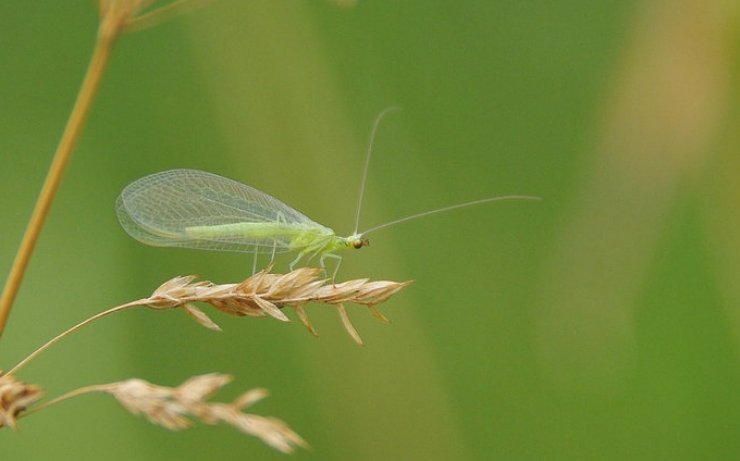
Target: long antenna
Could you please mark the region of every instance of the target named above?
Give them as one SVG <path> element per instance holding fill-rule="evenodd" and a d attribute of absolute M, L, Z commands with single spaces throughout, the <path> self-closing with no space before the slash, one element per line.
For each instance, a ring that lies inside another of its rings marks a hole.
<path fill-rule="evenodd" d="M 376 135 L 379 125 L 384 116 L 391 112 L 397 111 L 401 110 L 400 107 L 392 106 L 384 109 L 380 112 L 376 118 L 372 129 L 367 151 L 366 156 L 362 178 L 360 185 L 358 204 L 356 212 L 354 234 L 356 234 L 359 228 L 360 215 L 363 202 L 370 161 Z"/>
<path fill-rule="evenodd" d="M 541 200 L 541 197 L 514 195 L 507 196 L 491 197 L 462 203 L 437 209 L 427 211 L 411 215 L 376 226 L 375 226 L 363 232 L 359 235 L 363 236 L 380 229 L 403 222 L 438 213 L 485 203 L 494 201 L 509 200 Z"/>

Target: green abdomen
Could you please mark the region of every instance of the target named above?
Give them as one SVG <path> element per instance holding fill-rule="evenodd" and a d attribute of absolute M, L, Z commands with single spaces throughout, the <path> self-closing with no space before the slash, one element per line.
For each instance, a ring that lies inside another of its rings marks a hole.
<path fill-rule="evenodd" d="M 245 222 L 239 223 L 205 226 L 193 226 L 185 228 L 186 236 L 197 239 L 210 239 L 214 240 L 223 239 L 240 239 L 246 243 L 270 240 L 282 240 L 288 242 L 290 248 L 299 248 L 310 247 L 324 242 L 335 235 L 331 229 L 313 223 L 309 224 L 303 223 L 258 223 Z"/>

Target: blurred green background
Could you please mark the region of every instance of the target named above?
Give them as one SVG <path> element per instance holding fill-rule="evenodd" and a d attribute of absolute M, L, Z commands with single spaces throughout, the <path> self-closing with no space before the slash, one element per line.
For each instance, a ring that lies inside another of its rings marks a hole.
<path fill-rule="evenodd" d="M 414 279 L 415 283 L 381 307 L 394 323 L 385 326 L 354 305 L 348 309 L 367 346 L 358 348 L 344 332 L 335 312 L 319 304 L 307 309 L 321 336 L 314 339 L 298 322 L 233 318 L 208 310 L 225 331 L 217 335 L 176 312 L 129 311 L 101 321 L 62 342 L 21 372 L 20 379 L 41 384 L 51 397 L 80 386 L 137 377 L 172 386 L 195 374 L 218 371 L 235 375 L 235 381 L 216 397 L 228 400 L 247 388 L 267 387 L 272 395 L 253 411 L 282 418 L 313 445 L 294 459 L 338 460 L 733 459 L 740 458 L 740 99 L 740 9 L 737 3 L 719 0 L 617 2 L 361 1 L 349 9 L 321 0 L 222 0 L 155 28 L 120 39 L 89 121 L 48 220 L 0 346 L 0 368 L 7 369 L 51 336 L 102 309 L 148 295 L 158 284 L 178 274 L 194 274 L 221 283 L 240 281 L 252 271 L 246 255 L 146 247 L 128 237 L 118 226 L 112 205 L 124 185 L 151 172 L 187 166 L 232 177 L 268 192 L 343 235 L 351 231 L 363 158 L 373 119 L 382 108 L 396 104 L 404 110 L 385 119 L 377 139 L 361 228 L 427 209 L 490 195 L 532 194 L 544 201 L 490 204 L 389 228 L 372 235 L 372 247 L 345 256 L 339 278 Z M 0 261 L 5 278 L 83 75 L 95 36 L 97 13 L 92 2 L 0 2 Z M 0 431 L 2 459 L 100 459 L 115 460 L 286 459 L 282 454 L 230 428 L 200 426 L 183 433 L 170 433 L 124 411 L 108 396 L 89 394 L 20 421 L 20 432 Z"/>

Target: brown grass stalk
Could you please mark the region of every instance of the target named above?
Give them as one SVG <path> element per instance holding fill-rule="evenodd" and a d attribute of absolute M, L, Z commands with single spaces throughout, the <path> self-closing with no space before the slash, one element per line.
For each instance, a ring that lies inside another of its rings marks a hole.
<path fill-rule="evenodd" d="M 336 284 L 330 283 L 321 278 L 323 271 L 317 268 L 300 268 L 286 274 L 271 274 L 268 268 L 237 284 L 213 284 L 209 282 L 194 282 L 195 276 L 176 277 L 161 285 L 145 303 L 150 307 L 160 309 L 178 307 L 184 308 L 193 318 L 207 328 L 220 329 L 217 325 L 191 303 L 196 302 L 206 303 L 225 313 L 232 315 L 257 317 L 270 316 L 282 321 L 289 321 L 288 317 L 282 312 L 283 308 L 290 307 L 296 310 L 298 318 L 314 336 L 316 332 L 308 319 L 303 306 L 310 302 L 322 303 L 335 306 L 348 333 L 358 344 L 362 344 L 362 340 L 349 319 L 344 306 L 348 302 L 366 306 L 375 317 L 385 322 L 388 320 L 374 307 L 383 302 L 412 282 L 372 281 L 365 279 L 358 279 Z"/>
<path fill-rule="evenodd" d="M 281 420 L 245 413 L 242 410 L 265 396 L 267 391 L 258 390 L 249 391 L 230 403 L 206 402 L 207 398 L 232 379 L 227 375 L 213 374 L 193 377 L 176 388 L 158 386 L 139 379 L 135 379 L 114 383 L 82 387 L 26 410 L 42 396 L 42 388 L 18 381 L 14 375 L 34 358 L 68 335 L 97 320 L 117 312 L 136 307 L 146 307 L 156 310 L 182 309 L 197 322 L 210 329 L 220 330 L 219 326 L 192 303 L 197 302 L 206 303 L 229 315 L 253 317 L 269 316 L 282 321 L 290 321 L 282 310 L 287 307 L 295 308 L 298 317 L 312 334 L 316 334 L 303 307 L 310 302 L 334 305 L 346 330 L 357 343 L 362 344 L 361 338 L 349 319 L 344 303 L 353 303 L 366 306 L 377 319 L 388 321 L 375 307 L 412 282 L 372 281 L 360 279 L 334 284 L 321 277 L 323 270 L 315 268 L 301 268 L 285 274 L 271 274 L 268 268 L 239 283 L 215 284 L 205 281 L 195 281 L 195 276 L 176 277 L 159 286 L 150 296 L 105 310 L 81 322 L 55 337 L 32 353 L 5 374 L 0 373 L 0 428 L 6 426 L 15 429 L 17 419 L 73 397 L 93 392 L 104 392 L 112 395 L 127 409 L 171 430 L 190 428 L 193 419 L 209 424 L 225 423 L 262 440 L 274 448 L 284 452 L 291 452 L 297 446 L 307 447 L 306 442 Z"/>
<path fill-rule="evenodd" d="M 48 341 L 12 368 L 8 374 L 14 374 L 37 356 L 68 335 L 99 319 L 120 311 L 136 307 L 148 307 L 155 310 L 182 309 L 194 320 L 206 328 L 220 331 L 220 327 L 192 303 L 197 302 L 206 303 L 227 314 L 237 316 L 261 317 L 269 316 L 285 322 L 290 320 L 282 311 L 286 306 L 295 309 L 299 319 L 312 334 L 317 335 L 303 307 L 310 302 L 334 305 L 346 330 L 358 344 L 362 344 L 361 338 L 349 319 L 344 304 L 348 302 L 366 306 L 374 317 L 384 322 L 389 322 L 375 307 L 412 282 L 374 281 L 360 279 L 334 284 L 320 277 L 323 273 L 322 269 L 304 267 L 285 274 L 272 274 L 269 268 L 255 274 L 240 283 L 216 284 L 206 281 L 195 281 L 195 276 L 179 276 L 169 280 L 156 289 L 151 296 L 120 305 L 101 312 L 79 323 Z"/>
<path fill-rule="evenodd" d="M 207 401 L 211 396 L 232 380 L 231 376 L 217 373 L 212 373 L 193 377 L 176 387 L 159 386 L 140 379 L 131 379 L 119 382 L 88 386 L 71 391 L 61 396 L 38 405 L 21 416 L 26 416 L 71 398 L 90 393 L 97 392 L 107 393 L 116 398 L 121 405 L 134 415 L 142 415 L 152 423 L 174 431 L 191 428 L 194 420 L 210 425 L 227 424 L 246 434 L 257 437 L 273 448 L 286 453 L 292 453 L 296 447 L 309 448 L 308 444 L 282 420 L 244 412 L 242 411 L 269 395 L 265 389 L 253 389 L 242 394 L 230 403 Z M 0 375 L 0 428 L 3 424 L 3 383 Z M 11 408 L 9 426 L 14 427 L 18 413 L 17 408 Z M 16 398 L 15 407 L 26 408 L 30 396 L 25 399 Z M 22 394 L 26 388 L 13 382 L 15 390 L 10 397 Z"/>
<path fill-rule="evenodd" d="M 12 265 L 0 298 L 0 335 L 2 335 L 15 299 L 42 228 L 67 166 L 81 134 L 98 90 L 116 39 L 125 30 L 133 25 L 139 26 L 138 20 L 143 19 L 150 26 L 172 16 L 173 11 L 181 11 L 193 3 L 201 3 L 197 0 L 179 0 L 141 15 L 142 11 L 151 4 L 154 0 L 99 0 L 100 19 L 97 37 L 92 56 L 72 110 L 53 157 L 30 219 Z M 164 10 L 161 15 L 157 13 Z"/>

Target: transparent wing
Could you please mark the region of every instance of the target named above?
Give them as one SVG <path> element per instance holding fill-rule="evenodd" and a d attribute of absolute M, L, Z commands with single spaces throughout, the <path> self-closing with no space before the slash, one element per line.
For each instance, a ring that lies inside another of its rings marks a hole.
<path fill-rule="evenodd" d="M 276 236 L 255 238 L 248 235 L 209 236 L 195 238 L 185 229 L 201 226 L 214 226 L 244 223 L 278 223 L 318 225 L 304 215 L 271 196 L 239 182 L 213 174 L 196 170 L 178 169 L 149 175 L 129 184 L 118 197 L 116 207 L 118 218 L 125 231 L 134 238 L 146 244 L 157 246 L 169 246 L 216 250 L 267 253 L 288 251 L 291 236 Z"/>

